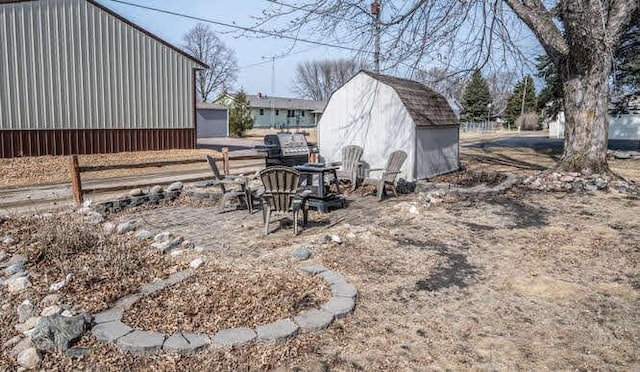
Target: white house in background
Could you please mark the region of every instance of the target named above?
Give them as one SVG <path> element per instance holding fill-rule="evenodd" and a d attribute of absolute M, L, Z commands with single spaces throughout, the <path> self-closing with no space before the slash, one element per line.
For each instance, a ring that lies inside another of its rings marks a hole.
<path fill-rule="evenodd" d="M 609 121 L 608 140 L 640 140 L 640 95 L 629 100 L 628 106 L 625 113 L 612 115 L 609 116 Z M 565 126 L 565 113 L 561 111 L 553 121 L 549 122 L 549 138 L 564 138 Z"/>
<path fill-rule="evenodd" d="M 408 180 L 423 179 L 450 172 L 459 169 L 459 123 L 447 100 L 441 95 L 422 84 L 414 81 L 375 73 L 363 70 L 334 92 L 328 102 L 318 126 L 318 145 L 321 157 L 327 162 L 339 161 L 341 157 L 341 149 L 347 145 L 358 145 L 364 149 L 362 158 L 367 168 L 384 168 L 389 155 L 396 150 L 403 150 L 409 155 L 401 170 L 401 177 Z"/>

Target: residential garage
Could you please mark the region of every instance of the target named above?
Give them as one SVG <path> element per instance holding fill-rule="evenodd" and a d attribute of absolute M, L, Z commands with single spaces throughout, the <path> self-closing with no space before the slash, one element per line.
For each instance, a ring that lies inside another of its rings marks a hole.
<path fill-rule="evenodd" d="M 205 64 L 92 0 L 39 0 L 32 1 L 0 0 L 0 157 L 102 153 L 109 152 L 196 148 L 196 107 L 194 83 L 196 70 L 207 68 Z"/>
<path fill-rule="evenodd" d="M 406 79 L 378 74 L 368 71 L 361 71 L 332 94 L 318 125 L 318 144 L 321 157 L 327 162 L 340 161 L 341 149 L 347 145 L 358 145 L 364 149 L 362 159 L 368 168 L 384 168 L 389 156 L 393 151 L 400 150 L 407 152 L 408 156 L 401 170 L 401 177 L 408 180 L 423 179 L 450 172 L 459 169 L 459 123 L 453 111 L 444 97 L 420 83 Z"/>
<path fill-rule="evenodd" d="M 228 108 L 222 105 L 207 103 L 197 103 L 197 138 L 220 137 L 225 137 L 229 136 L 229 117 Z"/>

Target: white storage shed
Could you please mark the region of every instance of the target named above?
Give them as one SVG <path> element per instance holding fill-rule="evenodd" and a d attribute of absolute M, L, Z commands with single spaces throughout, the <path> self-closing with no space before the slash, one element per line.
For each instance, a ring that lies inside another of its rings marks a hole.
<path fill-rule="evenodd" d="M 321 158 L 326 162 L 340 161 L 342 148 L 347 145 L 358 145 L 364 149 L 362 158 L 365 168 L 384 168 L 389 155 L 396 150 L 403 150 L 409 155 L 402 168 L 401 178 L 408 180 L 423 179 L 450 172 L 459 169 L 459 123 L 447 101 L 442 95 L 415 81 L 378 74 L 363 70 L 333 93 L 318 124 L 318 145 Z"/>

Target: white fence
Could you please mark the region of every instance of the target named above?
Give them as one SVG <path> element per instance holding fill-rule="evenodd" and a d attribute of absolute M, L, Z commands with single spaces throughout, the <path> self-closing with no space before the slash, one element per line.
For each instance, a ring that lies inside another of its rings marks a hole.
<path fill-rule="evenodd" d="M 459 125 L 462 132 L 491 132 L 495 131 L 495 123 L 491 122 L 463 122 Z"/>

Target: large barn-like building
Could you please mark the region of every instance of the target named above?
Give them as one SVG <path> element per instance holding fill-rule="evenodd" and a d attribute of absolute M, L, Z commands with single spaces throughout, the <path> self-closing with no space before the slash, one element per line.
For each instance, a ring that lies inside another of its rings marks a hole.
<path fill-rule="evenodd" d="M 361 71 L 332 94 L 318 125 L 318 145 L 321 157 L 327 162 L 341 161 L 341 149 L 347 145 L 358 145 L 364 149 L 362 157 L 365 167 L 374 168 L 383 168 L 392 151 L 402 150 L 409 154 L 401 169 L 401 177 L 410 180 L 429 178 L 459 169 L 459 122 L 445 98 L 441 95 L 418 82 L 368 71 Z"/>
<path fill-rule="evenodd" d="M 205 64 L 92 0 L 0 0 L 0 157 L 102 153 L 183 148 L 194 148 L 196 144 L 196 119 L 195 70 L 207 68 Z"/>

